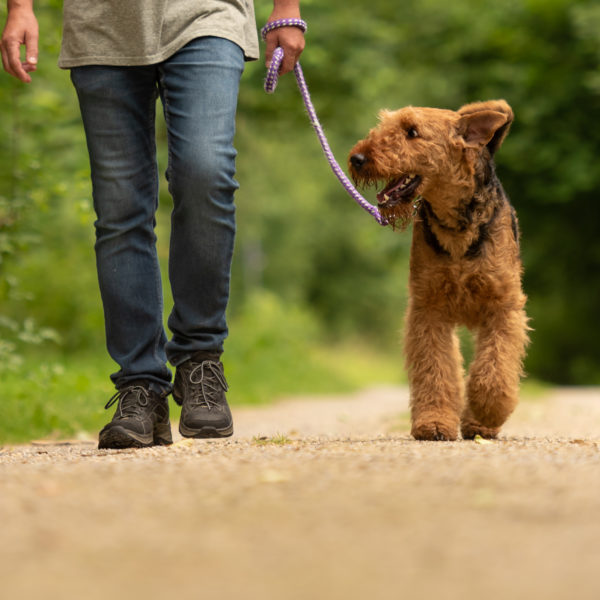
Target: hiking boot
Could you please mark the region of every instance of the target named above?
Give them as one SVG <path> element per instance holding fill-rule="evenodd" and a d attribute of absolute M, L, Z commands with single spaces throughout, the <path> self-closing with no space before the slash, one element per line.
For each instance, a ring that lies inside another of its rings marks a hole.
<path fill-rule="evenodd" d="M 206 358 L 206 354 L 199 353 L 190 359 L 177 367 L 174 384 L 173 396 L 175 400 L 182 408 L 179 429 L 181 436 L 199 438 L 214 438 L 227 437 L 233 435 L 233 422 L 231 412 L 226 400 L 225 393 L 228 389 L 222 364 L 218 359 Z"/>
<path fill-rule="evenodd" d="M 148 383 L 144 381 L 135 381 L 121 387 L 105 406 L 106 410 L 118 402 L 118 406 L 112 420 L 100 431 L 98 448 L 136 448 L 158 445 L 168 445 L 172 443 L 172 438 L 169 417 L 168 398 L 150 389 Z"/>

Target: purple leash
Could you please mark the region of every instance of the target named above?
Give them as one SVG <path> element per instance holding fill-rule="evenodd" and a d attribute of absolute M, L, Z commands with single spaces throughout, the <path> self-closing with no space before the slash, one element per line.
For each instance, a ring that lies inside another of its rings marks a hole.
<path fill-rule="evenodd" d="M 312 125 L 316 133 L 324 153 L 332 170 L 342 185 L 351 197 L 366 211 L 371 214 L 380 225 L 384 226 L 389 224 L 382 216 L 377 208 L 371 204 L 357 191 L 339 165 L 335 158 L 319 121 L 299 62 L 294 66 L 294 71 L 298 85 L 301 94 Z M 273 93 L 277 85 L 280 66 L 285 52 L 278 46 L 273 53 L 272 59 L 267 71 L 264 88 L 267 93 Z M 262 28 L 261 34 L 264 41 L 268 32 L 278 28 L 291 26 L 300 28 L 304 33 L 307 28 L 306 22 L 301 19 L 281 19 L 270 22 Z"/>

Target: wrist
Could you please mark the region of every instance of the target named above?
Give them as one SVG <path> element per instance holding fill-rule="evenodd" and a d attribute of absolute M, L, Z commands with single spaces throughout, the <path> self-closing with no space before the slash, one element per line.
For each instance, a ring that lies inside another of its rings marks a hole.
<path fill-rule="evenodd" d="M 274 0 L 273 5 L 273 9 L 269 20 L 273 20 L 283 18 L 300 18 L 300 2 L 297 0 Z"/>
<path fill-rule="evenodd" d="M 7 13 L 16 12 L 33 12 L 33 0 L 7 0 Z"/>
<path fill-rule="evenodd" d="M 33 5 L 32 2 L 25 2 L 20 1 L 7 4 L 7 17 L 11 17 L 18 16 L 28 17 L 34 15 Z"/>

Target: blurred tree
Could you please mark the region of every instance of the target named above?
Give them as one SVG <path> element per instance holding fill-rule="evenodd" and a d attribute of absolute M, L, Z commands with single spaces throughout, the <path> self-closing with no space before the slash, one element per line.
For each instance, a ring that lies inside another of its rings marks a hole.
<path fill-rule="evenodd" d="M 302 63 L 321 118 L 341 155 L 374 124 L 377 109 L 411 104 L 458 108 L 462 103 L 504 96 L 515 109 L 516 119 L 512 132 L 497 158 L 502 180 L 520 215 L 526 273 L 525 283 L 534 330 L 527 366 L 530 374 L 559 383 L 600 383 L 600 349 L 597 343 L 596 311 L 600 297 L 600 237 L 594 234 L 600 218 L 600 169 L 596 166 L 600 149 L 600 6 L 593 0 L 514 0 L 486 5 L 474 0 L 406 0 L 394 10 L 386 0 L 368 2 L 305 2 L 304 15 L 309 21 L 308 44 Z M 398 307 L 404 283 L 397 262 L 405 260 L 406 239 L 376 230 L 365 217 L 354 225 L 354 208 L 336 183 L 319 168 L 320 198 L 319 216 L 313 216 L 312 237 L 318 228 L 327 246 L 320 246 L 324 260 L 314 262 L 307 298 L 331 324 L 352 322 L 381 336 L 381 329 L 372 330 L 373 311 L 382 315 L 381 324 L 401 323 Z M 247 92 L 242 98 L 243 113 L 251 113 L 255 128 L 248 128 L 254 136 L 269 137 L 267 123 L 284 120 L 297 142 L 297 150 L 282 146 L 281 154 L 288 156 L 286 202 L 303 183 L 293 176 L 298 161 L 306 162 L 306 154 L 320 153 L 315 142 L 297 140 L 300 100 L 291 81 L 286 81 L 271 100 L 271 115 L 264 110 L 265 100 L 259 97 L 261 70 L 253 70 L 246 82 Z M 289 256 L 281 245 L 276 251 L 265 238 L 264 256 Z M 269 202 L 278 201 L 278 187 L 264 193 Z M 286 135 L 279 124 L 276 136 Z"/>
<path fill-rule="evenodd" d="M 499 174 L 520 216 L 526 272 L 525 283 L 534 330 L 527 366 L 531 375 L 562 383 L 600 383 L 600 350 L 596 342 L 596 309 L 600 296 L 600 240 L 594 229 L 599 220 L 600 168 L 600 8 L 596 0 L 509 0 L 493 4 L 472 0 L 406 0 L 395 6 L 387 0 L 302 0 L 303 15 L 308 22 L 307 49 L 301 60 L 316 106 L 339 162 L 344 163 L 347 150 L 375 124 L 378 110 L 411 104 L 457 108 L 465 102 L 504 96 L 516 111 L 515 126 L 497 157 Z M 405 306 L 409 233 L 399 234 L 380 228 L 348 198 L 330 171 L 306 117 L 293 77 L 283 77 L 274 96 L 263 93 L 264 64 L 249 63 L 243 79 L 238 122 L 238 240 L 233 276 L 232 317 L 242 313 L 257 287 L 274 292 L 292 308 L 299 306 L 309 310 L 329 336 L 359 338 L 392 348 L 396 344 Z M 60 0 L 50 0 L 37 8 L 41 29 L 42 54 L 34 82 L 27 88 L 0 76 L 0 314 L 21 325 L 29 318 L 60 331 L 66 351 L 102 346 L 103 331 L 92 253 L 93 233 L 87 158 L 75 97 L 67 74 L 55 68 L 60 36 Z M 166 252 L 170 202 L 164 188 L 159 218 L 160 256 Z M 271 2 L 256 0 L 258 25 L 267 20 Z M 0 324 L 0 340 L 16 335 Z"/>
<path fill-rule="evenodd" d="M 91 242 L 91 230 L 81 227 L 91 222 L 92 212 L 87 181 L 87 164 L 78 112 L 68 73 L 57 69 L 56 61 L 60 45 L 62 1 L 50 0 L 36 8 L 41 33 L 39 66 L 31 84 L 25 85 L 3 73 L 0 77 L 0 236 L 0 367 L 9 367 L 20 359 L 19 348 L 49 340 L 56 342 L 61 338 L 67 349 L 81 347 L 82 323 L 86 318 L 90 295 L 77 286 L 83 280 L 91 281 L 96 290 Z"/>

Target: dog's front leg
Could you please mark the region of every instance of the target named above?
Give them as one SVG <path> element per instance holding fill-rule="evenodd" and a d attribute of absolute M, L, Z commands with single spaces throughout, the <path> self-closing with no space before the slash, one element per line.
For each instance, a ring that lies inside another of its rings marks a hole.
<path fill-rule="evenodd" d="M 470 368 L 467 384 L 467 403 L 461 421 L 462 438 L 471 439 L 478 435 L 487 438 L 495 438 L 503 424 L 517 405 L 520 378 L 522 374 L 522 362 L 528 340 L 528 332 L 527 319 L 524 310 L 514 310 L 501 313 L 488 320 L 477 332 L 477 343 L 476 354 Z"/>
<path fill-rule="evenodd" d="M 438 318 L 429 310 L 416 308 L 411 302 L 407 316 L 405 334 L 405 349 L 411 396 L 411 404 L 412 436 L 418 440 L 453 440 L 457 438 L 464 393 L 462 361 L 458 341 L 453 325 Z"/>

